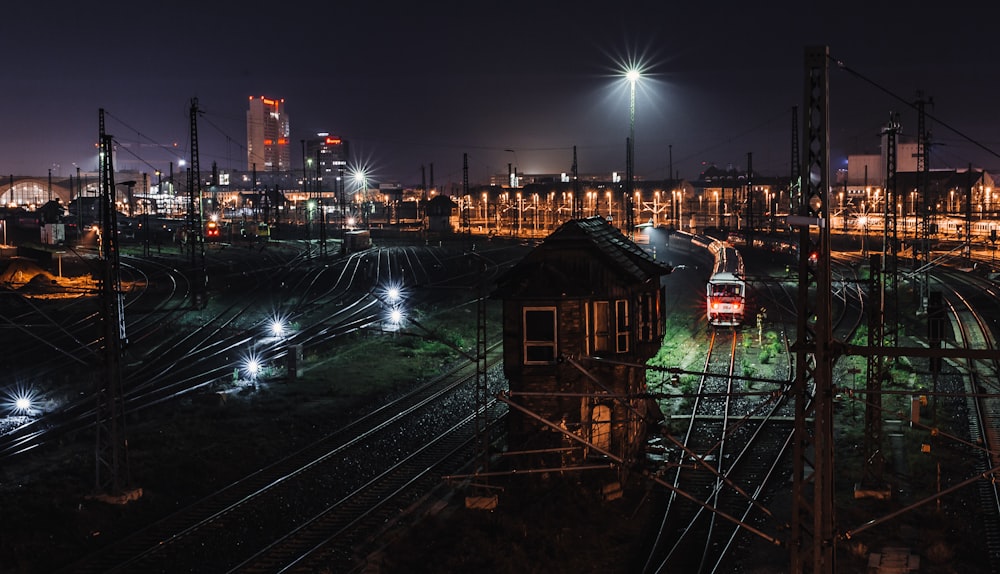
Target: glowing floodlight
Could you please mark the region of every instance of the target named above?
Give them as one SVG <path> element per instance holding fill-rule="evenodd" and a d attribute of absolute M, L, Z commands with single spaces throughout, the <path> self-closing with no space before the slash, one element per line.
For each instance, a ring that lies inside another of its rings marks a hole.
<path fill-rule="evenodd" d="M 242 368 L 248 379 L 253 380 L 257 379 L 263 367 L 261 360 L 253 354 L 244 359 L 243 367 Z"/>
<path fill-rule="evenodd" d="M 284 335 L 286 331 L 285 328 L 284 323 L 279 320 L 273 320 L 270 326 L 270 330 L 273 336 L 279 337 Z"/>
<path fill-rule="evenodd" d="M 36 407 L 38 394 L 35 390 L 28 387 L 19 385 L 12 390 L 5 392 L 5 398 L 4 403 L 8 412 L 12 414 L 21 415 L 29 415 Z"/>
<path fill-rule="evenodd" d="M 389 284 L 381 288 L 381 294 L 384 302 L 394 306 L 398 304 L 404 297 L 403 287 L 398 284 Z"/>
<path fill-rule="evenodd" d="M 267 327 L 269 334 L 274 337 L 283 337 L 287 335 L 289 330 L 287 321 L 283 316 L 277 315 L 273 315 L 270 320 Z"/>
<path fill-rule="evenodd" d="M 391 323 L 398 326 L 403 320 L 404 316 L 402 310 L 398 308 L 394 308 L 390 311 L 389 318 Z"/>

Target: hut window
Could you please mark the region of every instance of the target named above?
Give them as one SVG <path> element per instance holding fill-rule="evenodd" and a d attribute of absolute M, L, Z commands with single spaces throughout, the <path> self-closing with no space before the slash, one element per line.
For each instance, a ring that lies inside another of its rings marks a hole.
<path fill-rule="evenodd" d="M 610 313 L 610 306 L 608 301 L 594 301 L 593 334 L 593 352 L 598 353 L 611 350 L 611 341 L 610 326 L 611 322 Z"/>
<path fill-rule="evenodd" d="M 658 306 L 659 301 L 656 293 L 644 293 L 639 296 L 638 303 L 637 317 L 638 323 L 638 340 L 646 342 L 655 341 L 659 335 Z"/>
<path fill-rule="evenodd" d="M 615 300 L 613 306 L 611 301 L 594 301 L 593 332 L 592 330 L 593 349 L 594 353 L 607 352 L 625 353 L 629 351 L 629 334 L 630 324 L 628 304 L 627 300 Z"/>
<path fill-rule="evenodd" d="M 625 300 L 618 300 L 615 302 L 616 328 L 616 352 L 621 353 L 627 353 L 629 350 L 629 317 L 628 302 Z"/>
<path fill-rule="evenodd" d="M 593 407 L 591 415 L 591 443 L 597 448 L 605 451 L 609 451 L 611 447 L 611 418 L 612 412 L 610 407 L 606 405 L 600 404 Z"/>
<path fill-rule="evenodd" d="M 531 308 L 527 306 L 523 311 L 523 319 L 524 363 L 529 364 L 549 364 L 555 362 L 556 352 L 556 307 Z"/>

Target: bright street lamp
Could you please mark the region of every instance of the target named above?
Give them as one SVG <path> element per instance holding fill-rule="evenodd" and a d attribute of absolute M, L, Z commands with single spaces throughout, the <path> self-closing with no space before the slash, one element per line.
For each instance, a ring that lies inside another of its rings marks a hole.
<path fill-rule="evenodd" d="M 628 141 L 627 174 L 626 192 L 625 197 L 626 205 L 624 206 L 626 210 L 624 226 L 628 229 L 624 230 L 630 238 L 633 232 L 634 222 L 632 199 L 634 182 L 634 167 L 635 145 L 634 129 L 635 123 L 635 98 L 636 84 L 640 77 L 640 73 L 638 69 L 634 67 L 629 67 L 626 71 L 625 76 L 630 86 L 630 107 L 629 124 L 630 128 Z"/>
<path fill-rule="evenodd" d="M 362 209 L 362 220 L 367 228 L 369 214 L 368 211 L 367 174 L 364 170 L 356 169 L 353 173 L 353 178 L 357 186 L 357 196 Z"/>
<path fill-rule="evenodd" d="M 640 77 L 640 73 L 638 69 L 634 68 L 628 68 L 626 72 L 625 76 L 630 85 L 630 140 L 631 144 L 630 149 L 634 151 L 634 133 L 635 111 L 635 100 L 636 84 Z"/>

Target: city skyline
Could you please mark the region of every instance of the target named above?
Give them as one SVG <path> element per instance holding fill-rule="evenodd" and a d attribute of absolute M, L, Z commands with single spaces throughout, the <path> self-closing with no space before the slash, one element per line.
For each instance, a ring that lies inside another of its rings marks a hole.
<path fill-rule="evenodd" d="M 444 7 L 355 6 L 331 8 L 289 4 L 282 17 L 296 25 L 288 41 L 270 40 L 275 30 L 267 18 L 200 5 L 195 18 L 175 17 L 167 27 L 150 23 L 145 8 L 113 2 L 94 8 L 73 7 L 56 14 L 43 14 L 34 6 L 16 6 L 4 27 L 18 53 L 7 75 L 15 87 L 3 113 L 4 137 L 0 139 L 0 174 L 69 176 L 76 168 L 95 170 L 98 109 L 107 110 L 107 130 L 119 144 L 119 161 L 153 170 L 189 156 L 190 99 L 198 97 L 200 168 L 243 169 L 247 157 L 245 114 L 247 97 L 264 94 L 285 100 L 291 125 L 292 167 L 302 163 L 298 142 L 325 131 L 351 142 L 352 162 L 372 175 L 373 181 L 417 185 L 433 165 L 435 183 L 461 182 L 466 157 L 471 181 L 483 181 L 512 165 L 529 174 L 570 172 L 576 147 L 580 173 L 625 173 L 630 101 L 623 69 L 632 62 L 644 70 L 637 87 L 635 126 L 635 174 L 645 179 L 694 178 L 707 166 L 745 168 L 750 153 L 755 171 L 778 177 L 790 173 L 793 106 L 802 109 L 802 59 L 806 45 L 829 45 L 831 57 L 831 169 L 840 168 L 847 154 L 878 153 L 878 132 L 893 112 L 899 113 L 903 137 L 914 137 L 918 124 L 912 104 L 921 92 L 931 99 L 932 167 L 998 169 L 998 119 L 991 98 L 1000 81 L 990 73 L 991 37 L 984 18 L 931 19 L 917 12 L 848 3 L 807 12 L 793 3 L 764 10 L 718 2 L 710 13 L 695 6 L 649 7 L 587 3 L 569 9 L 513 3 L 477 19 Z M 122 31 L 95 58 L 72 61 L 101 29 Z M 43 22 L 53 41 L 36 42 L 33 22 Z M 240 43 L 227 29 L 261 42 Z M 178 15 L 195 8 L 182 2 L 171 10 Z M 153 32 L 169 28 L 169 39 Z"/>

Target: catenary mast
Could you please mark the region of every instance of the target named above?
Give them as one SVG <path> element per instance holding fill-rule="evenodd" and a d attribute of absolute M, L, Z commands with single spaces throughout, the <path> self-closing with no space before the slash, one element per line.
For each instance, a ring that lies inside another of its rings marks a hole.
<path fill-rule="evenodd" d="M 793 470 L 793 492 L 790 549 L 791 571 L 796 574 L 807 572 L 829 574 L 835 573 L 835 515 L 833 484 L 833 413 L 831 295 L 830 261 L 829 164 L 829 51 L 827 46 L 812 46 L 805 49 L 803 177 L 797 215 L 789 217 L 789 223 L 799 229 L 799 250 L 796 342 L 793 347 L 796 354 L 796 367 L 792 390 L 795 403 Z M 812 253 L 818 254 L 815 263 L 809 261 Z"/>
<path fill-rule="evenodd" d="M 122 383 L 121 361 L 127 342 L 125 328 L 123 297 L 121 288 L 112 153 L 113 149 L 112 136 L 105 134 L 104 109 L 99 109 L 99 149 L 101 235 L 99 239 L 102 268 L 100 287 L 100 311 L 98 318 L 102 340 L 101 365 L 97 387 L 96 487 L 98 496 L 115 498 L 123 495 L 130 483 L 128 463 Z"/>

